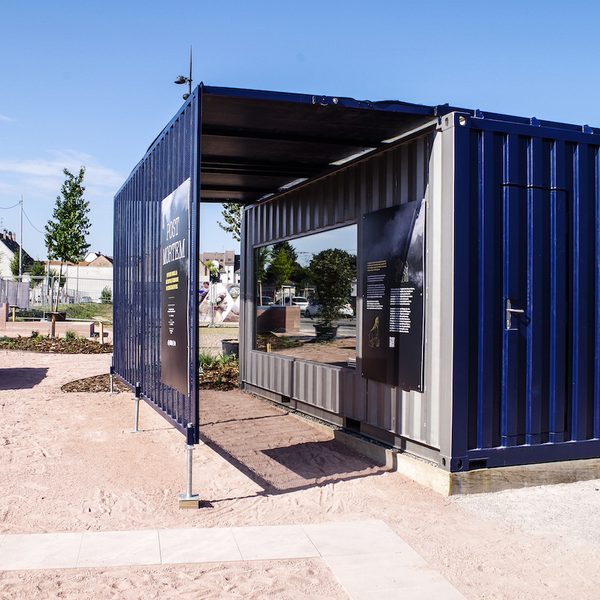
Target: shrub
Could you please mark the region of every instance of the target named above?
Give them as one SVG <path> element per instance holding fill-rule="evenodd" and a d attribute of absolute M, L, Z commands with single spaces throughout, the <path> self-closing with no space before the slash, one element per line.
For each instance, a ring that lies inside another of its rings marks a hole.
<path fill-rule="evenodd" d="M 65 339 L 68 341 L 73 341 L 78 339 L 79 337 L 76 332 L 71 330 L 67 330 L 65 334 Z"/>
<path fill-rule="evenodd" d="M 239 373 L 238 362 L 234 356 L 228 355 L 222 355 L 214 356 L 208 353 L 200 353 L 199 359 L 201 370 L 201 375 L 200 379 L 201 387 L 225 390 L 236 388 L 238 384 Z"/>
<path fill-rule="evenodd" d="M 106 286 L 102 289 L 101 293 L 100 298 L 101 303 L 106 304 L 108 304 L 112 302 L 112 291 L 110 287 Z"/>
<path fill-rule="evenodd" d="M 36 330 L 32 330 L 31 335 L 31 339 L 36 339 L 40 337 L 39 331 Z"/>

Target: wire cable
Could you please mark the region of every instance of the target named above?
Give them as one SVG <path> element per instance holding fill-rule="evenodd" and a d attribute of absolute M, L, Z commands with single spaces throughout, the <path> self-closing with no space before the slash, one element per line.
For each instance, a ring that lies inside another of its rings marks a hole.
<path fill-rule="evenodd" d="M 23 208 L 23 213 L 29 223 L 34 230 L 43 235 L 45 235 L 46 232 L 42 231 L 35 226 L 32 222 L 27 214 Z"/>
<path fill-rule="evenodd" d="M 20 202 L 17 202 L 17 203 L 11 206 L 7 207 L 0 207 L 0 209 L 4 210 L 8 210 L 16 207 L 20 205 Z"/>

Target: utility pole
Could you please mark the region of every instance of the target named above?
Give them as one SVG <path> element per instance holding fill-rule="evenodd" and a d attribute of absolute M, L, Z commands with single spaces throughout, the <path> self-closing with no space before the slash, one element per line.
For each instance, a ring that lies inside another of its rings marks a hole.
<path fill-rule="evenodd" d="M 23 195 L 21 195 L 20 206 L 20 232 L 19 255 L 19 278 L 21 279 L 23 274 L 22 271 L 22 257 L 23 235 Z"/>

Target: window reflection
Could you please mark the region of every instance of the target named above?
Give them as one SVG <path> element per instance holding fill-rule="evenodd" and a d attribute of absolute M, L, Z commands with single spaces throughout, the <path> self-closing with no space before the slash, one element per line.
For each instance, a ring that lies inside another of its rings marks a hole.
<path fill-rule="evenodd" d="M 354 366 L 356 355 L 356 286 L 357 264 L 356 252 L 357 242 L 356 226 L 354 225 L 266 246 L 255 248 L 256 302 L 256 330 L 255 348 L 262 351 L 275 352 L 298 358 L 341 366 Z"/>

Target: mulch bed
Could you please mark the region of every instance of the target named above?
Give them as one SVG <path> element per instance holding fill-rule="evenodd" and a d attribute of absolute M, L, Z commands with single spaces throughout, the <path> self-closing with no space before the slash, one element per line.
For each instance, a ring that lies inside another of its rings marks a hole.
<path fill-rule="evenodd" d="M 64 338 L 51 338 L 43 336 L 35 337 L 19 337 L 15 338 L 5 337 L 0 337 L 0 349 L 55 353 L 74 354 L 93 354 L 112 353 L 113 349 L 112 344 L 106 344 L 102 345 L 95 341 L 89 340 L 85 338 L 80 338 L 68 340 Z"/>
<path fill-rule="evenodd" d="M 206 370 L 201 376 L 200 388 L 227 391 L 239 387 L 238 380 L 239 374 L 237 366 L 214 371 Z M 104 393 L 110 391 L 108 374 L 104 374 L 73 381 L 63 385 L 60 389 L 64 392 Z M 114 390 L 116 393 L 125 392 L 130 392 L 132 388 L 116 377 L 114 379 Z"/>
<path fill-rule="evenodd" d="M 61 389 L 64 392 L 84 392 L 91 393 L 110 392 L 109 381 L 109 374 L 103 374 L 70 382 L 62 386 Z M 115 377 L 114 380 L 114 391 L 118 393 L 131 391 L 131 387 L 122 382 L 119 378 Z"/>

